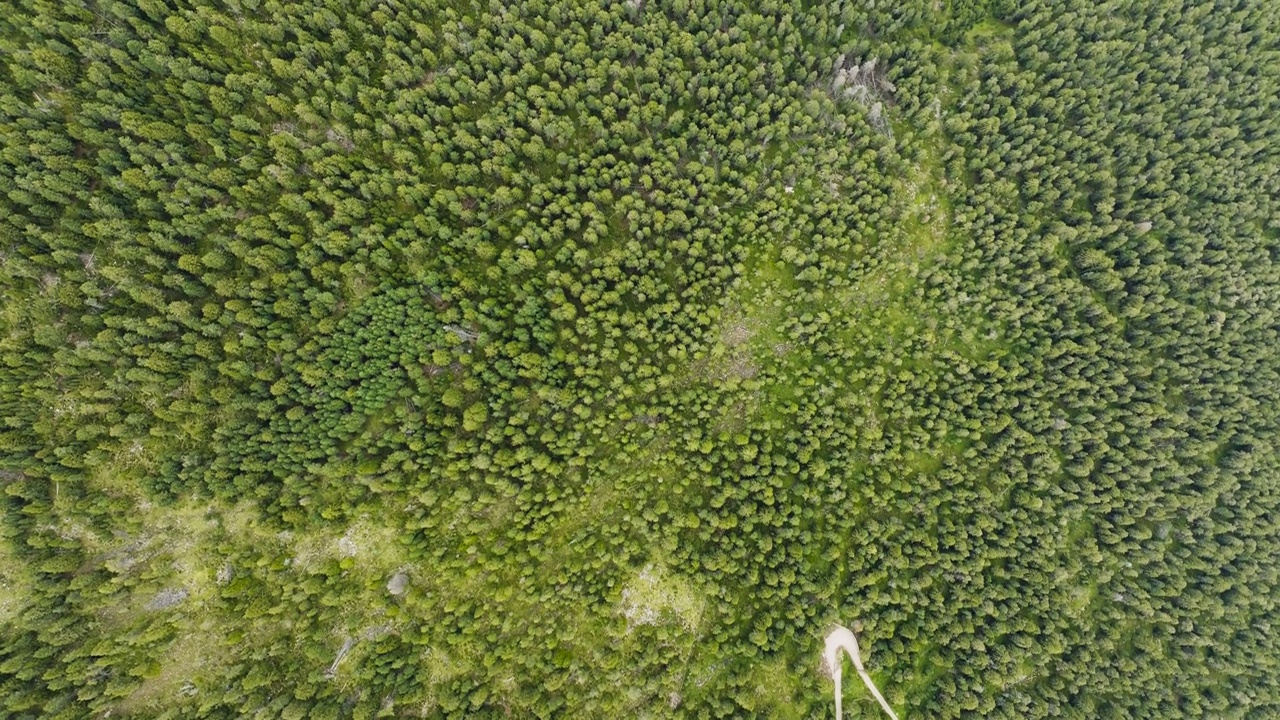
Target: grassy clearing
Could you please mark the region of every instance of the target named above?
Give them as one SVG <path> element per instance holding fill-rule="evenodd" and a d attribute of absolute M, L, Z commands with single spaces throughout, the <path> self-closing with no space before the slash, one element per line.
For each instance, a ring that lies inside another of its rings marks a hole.
<path fill-rule="evenodd" d="M 674 574 L 660 562 L 650 561 L 632 578 L 625 583 L 622 590 L 619 607 L 629 626 L 652 624 L 673 620 L 690 632 L 696 632 L 700 627 L 706 603 L 704 596 L 696 591 L 689 580 Z"/>
<path fill-rule="evenodd" d="M 142 501 L 135 505 L 135 538 L 109 555 L 108 565 L 122 572 L 121 582 L 128 582 L 129 589 L 114 606 L 107 606 L 105 620 L 111 624 L 124 627 L 173 625 L 173 632 L 167 648 L 143 675 L 142 683 L 117 705 L 116 711 L 126 716 L 147 717 L 162 709 L 197 701 L 201 677 L 216 677 L 233 659 L 218 613 L 220 579 L 226 571 L 218 549 L 224 537 L 224 518 L 245 516 L 252 511 L 245 508 L 226 507 L 206 501 L 190 500 L 172 505 L 161 506 Z M 262 540 L 250 535 L 242 540 L 249 543 Z"/>
<path fill-rule="evenodd" d="M 796 309 L 789 306 L 789 297 L 795 292 L 796 284 L 793 268 L 774 254 L 753 248 L 744 264 L 744 272 L 739 285 L 730 296 L 721 317 L 721 327 L 712 356 L 729 365 L 727 375 L 742 378 L 753 377 L 762 367 L 772 364 L 785 355 L 790 348 L 781 327 L 783 320 Z M 739 366 L 738 372 L 733 372 L 734 366 Z"/>
<path fill-rule="evenodd" d="M 743 704 L 764 716 L 781 720 L 802 720 L 809 717 L 807 704 L 801 702 L 803 678 L 798 676 L 784 657 L 779 656 L 756 664 L 752 675 L 753 687 Z"/>

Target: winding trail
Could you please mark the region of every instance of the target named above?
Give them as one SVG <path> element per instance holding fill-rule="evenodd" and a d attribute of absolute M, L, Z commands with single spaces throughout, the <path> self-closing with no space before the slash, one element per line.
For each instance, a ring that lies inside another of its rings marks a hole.
<path fill-rule="evenodd" d="M 860 652 L 856 637 L 853 632 L 843 626 L 838 625 L 826 637 L 824 653 L 824 660 L 835 684 L 836 720 L 842 720 L 842 660 L 840 656 L 841 649 L 850 656 L 857 671 L 866 686 L 892 720 L 899 719 L 865 670 L 860 657 Z"/>

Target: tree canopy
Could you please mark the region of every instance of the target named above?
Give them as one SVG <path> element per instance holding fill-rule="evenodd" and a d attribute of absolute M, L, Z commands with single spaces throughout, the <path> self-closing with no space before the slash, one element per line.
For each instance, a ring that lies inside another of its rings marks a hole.
<path fill-rule="evenodd" d="M 1005 0 L 786 3 L 773 0 L 299 0 L 12 0 L 0 21 L 0 715 L 11 717 L 818 718 L 832 711 L 820 657 L 824 631 L 838 621 L 855 628 L 877 685 L 903 718 L 1269 718 L 1280 707 L 1280 119 L 1280 19 L 1268 2 Z M 874 699 L 848 687 L 845 715 L 879 717 Z"/>

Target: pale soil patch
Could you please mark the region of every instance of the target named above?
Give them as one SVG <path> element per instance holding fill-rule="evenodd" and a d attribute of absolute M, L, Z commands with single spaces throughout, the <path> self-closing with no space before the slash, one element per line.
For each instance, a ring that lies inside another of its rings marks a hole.
<path fill-rule="evenodd" d="M 733 307 L 726 310 L 723 316 L 718 341 L 708 357 L 695 363 L 693 367 L 694 375 L 702 378 L 723 380 L 736 379 L 743 380 L 750 379 L 759 374 L 760 369 L 752 353 L 751 342 L 760 333 L 759 321 L 744 313 L 741 308 Z"/>
<path fill-rule="evenodd" d="M 721 341 L 727 348 L 736 348 L 748 342 L 755 334 L 748 319 L 744 316 L 734 314 L 722 328 Z"/>
<path fill-rule="evenodd" d="M 624 586 L 619 605 L 620 611 L 627 620 L 628 629 L 641 625 L 654 625 L 664 621 L 664 615 L 673 616 L 687 631 L 695 631 L 699 626 L 705 607 L 705 599 L 697 593 L 689 582 L 672 574 L 661 566 L 650 562 L 637 575 Z"/>
<path fill-rule="evenodd" d="M 389 571 L 404 563 L 404 552 L 396 528 L 376 524 L 366 515 L 359 518 L 338 537 L 320 532 L 308 533 L 282 533 L 279 539 L 293 548 L 292 566 L 297 569 L 306 570 L 318 568 L 325 560 L 350 558 L 356 559 L 360 568 L 384 572 Z"/>
<path fill-rule="evenodd" d="M 738 353 L 729 358 L 729 362 L 724 367 L 724 374 L 722 378 L 728 378 L 749 379 L 753 378 L 758 374 L 759 370 L 758 366 L 755 361 L 749 354 L 743 353 Z"/>
<path fill-rule="evenodd" d="M 186 600 L 189 594 L 185 588 L 179 587 L 177 588 L 167 588 L 159 592 L 146 604 L 145 609 L 151 611 L 168 609 L 176 607 Z"/>
<path fill-rule="evenodd" d="M 756 377 L 762 371 L 755 355 L 755 347 L 766 335 L 770 319 L 761 312 L 753 312 L 734 303 L 723 311 L 719 334 L 708 356 L 696 361 L 691 368 L 691 375 L 696 378 L 722 380 L 748 380 Z"/>

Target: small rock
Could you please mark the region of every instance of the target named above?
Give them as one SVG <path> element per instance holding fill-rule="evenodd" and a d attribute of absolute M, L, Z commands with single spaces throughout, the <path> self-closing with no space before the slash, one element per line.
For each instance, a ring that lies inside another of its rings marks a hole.
<path fill-rule="evenodd" d="M 407 590 L 409 579 L 408 575 L 403 572 L 398 572 L 387 582 L 387 591 L 394 596 L 399 596 L 404 594 Z"/>

